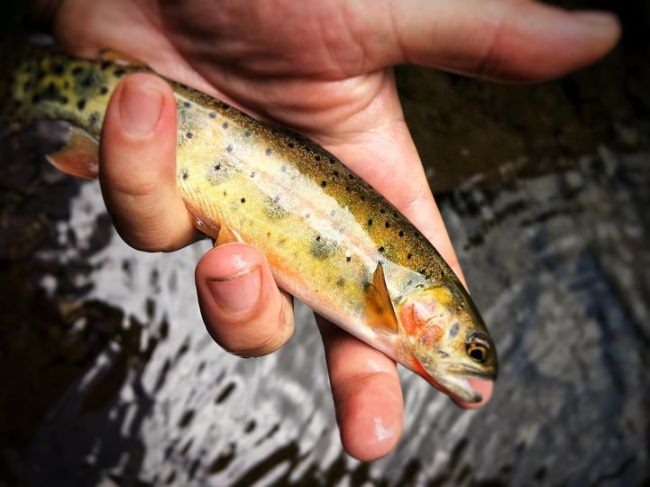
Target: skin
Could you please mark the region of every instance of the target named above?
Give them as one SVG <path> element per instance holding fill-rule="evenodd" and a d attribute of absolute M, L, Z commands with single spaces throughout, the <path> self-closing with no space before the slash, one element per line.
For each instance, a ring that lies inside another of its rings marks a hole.
<path fill-rule="evenodd" d="M 388 199 L 422 231 L 462 279 L 462 273 L 427 182 L 399 105 L 391 65 L 408 62 L 501 81 L 537 81 L 559 76 L 597 60 L 614 46 L 620 34 L 616 18 L 603 13 L 567 12 L 525 0 L 384 0 L 381 5 L 369 0 L 321 0 L 313 3 L 282 0 L 156 2 L 152 0 L 66 0 L 36 4 L 35 12 L 50 22 L 59 41 L 72 53 L 93 58 L 106 46 L 144 61 L 156 71 L 226 101 L 251 114 L 297 128 L 335 154 Z M 113 95 L 104 124 L 99 175 L 106 203 L 121 236 L 133 247 L 148 251 L 172 251 L 192 242 L 198 237 L 175 183 L 175 107 L 169 87 L 153 75 L 138 74 L 126 78 Z M 263 254 L 248 245 L 228 244 L 209 251 L 196 266 L 196 285 L 202 316 L 212 337 L 225 349 L 244 356 L 257 356 L 277 350 L 293 333 L 292 299 L 276 287 Z M 349 454 L 364 461 L 382 457 L 394 448 L 402 432 L 403 400 L 395 364 L 381 353 L 319 319 L 342 443 Z M 488 402 L 492 389 L 491 382 L 474 382 L 475 387 Z"/>

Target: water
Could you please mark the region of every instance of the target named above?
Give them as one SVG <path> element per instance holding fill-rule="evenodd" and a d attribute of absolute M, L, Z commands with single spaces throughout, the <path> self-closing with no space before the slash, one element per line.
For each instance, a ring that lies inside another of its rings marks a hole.
<path fill-rule="evenodd" d="M 141 254 L 125 246 L 110 228 L 96 183 L 70 181 L 43 164 L 4 170 L 3 197 L 19 202 L 4 215 L 18 222 L 3 229 L 3 330 L 2 376 L 7 387 L 3 395 L 3 460 L 3 476 L 29 484 L 164 483 L 183 485 L 228 484 L 338 482 L 357 485 L 362 479 L 395 486 L 421 482 L 545 484 L 640 484 L 647 474 L 648 412 L 648 294 L 650 259 L 647 248 L 650 151 L 618 150 L 602 145 L 595 154 L 583 157 L 570 169 L 514 180 L 506 187 L 480 189 L 470 184 L 442 198 L 441 204 L 475 296 L 497 342 L 503 367 L 492 403 L 482 411 L 463 412 L 410 373 L 402 373 L 406 402 L 405 437 L 391 457 L 365 466 L 342 454 L 331 403 L 319 337 L 308 310 L 299 305 L 296 337 L 281 353 L 247 361 L 228 355 L 213 344 L 200 322 L 193 284 L 193 265 L 209 246 L 204 242 L 171 255 Z M 25 230 L 36 223 L 41 230 Z"/>
<path fill-rule="evenodd" d="M 648 357 L 650 346 L 650 218 L 650 140 L 647 50 L 626 46 L 602 65 L 558 83 L 538 87 L 506 88 L 408 69 L 399 73 L 407 114 L 425 160 L 437 162 L 427 170 L 438 197 L 471 288 L 499 349 L 501 369 L 492 403 L 480 411 L 462 411 L 411 373 L 401 371 L 406 404 L 404 437 L 393 455 L 367 465 L 344 455 L 337 432 L 318 332 L 308 309 L 298 304 L 296 337 L 281 351 L 265 358 L 244 360 L 229 355 L 214 345 L 201 324 L 193 283 L 193 266 L 209 245 L 204 242 L 170 255 L 143 254 L 126 247 L 112 230 L 96 183 L 83 183 L 64 177 L 41 161 L 45 143 L 35 132 L 3 138 L 0 159 L 0 381 L 0 481 L 10 485 L 401 485 L 641 485 L 650 483 L 648 449 L 650 443 Z M 463 161 L 456 174 L 443 170 L 453 160 Z"/>

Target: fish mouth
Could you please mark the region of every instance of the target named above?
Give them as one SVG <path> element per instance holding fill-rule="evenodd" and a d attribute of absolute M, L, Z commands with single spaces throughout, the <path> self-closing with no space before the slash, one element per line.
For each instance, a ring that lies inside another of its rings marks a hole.
<path fill-rule="evenodd" d="M 479 403 L 483 400 L 483 396 L 474 388 L 468 379 L 478 379 L 484 381 L 494 381 L 496 378 L 496 372 L 473 367 L 465 364 L 451 364 L 445 368 L 441 377 L 436 377 L 437 381 L 444 387 L 455 400 L 474 404 Z"/>
<path fill-rule="evenodd" d="M 454 375 L 463 375 L 463 376 L 476 378 L 484 380 L 489 380 L 493 381 L 497 379 L 497 374 L 496 369 L 486 370 L 482 368 L 477 368 L 464 364 L 450 364 L 445 369 L 447 373 Z"/>

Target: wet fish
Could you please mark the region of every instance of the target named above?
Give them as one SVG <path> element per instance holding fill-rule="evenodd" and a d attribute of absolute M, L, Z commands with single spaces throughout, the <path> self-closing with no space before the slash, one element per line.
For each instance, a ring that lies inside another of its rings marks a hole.
<path fill-rule="evenodd" d="M 284 129 L 257 121 L 229 105 L 169 79 L 176 96 L 178 119 L 177 152 L 177 178 L 180 191 L 198 229 L 218 242 L 241 241 L 255 245 L 266 254 L 278 284 L 331 321 L 425 378 L 434 386 L 462 401 L 477 402 L 482 399 L 466 379 L 471 377 L 494 380 L 498 372 L 495 346 L 472 300 L 449 266 L 421 233 L 385 199 L 322 147 Z M 71 127 L 66 146 L 47 158 L 61 170 L 84 178 L 97 175 L 97 145 L 108 100 L 120 80 L 130 73 L 149 70 L 145 67 L 107 53 L 98 61 L 84 60 L 22 43 L 4 55 L 4 81 L 0 86 L 2 103 L 13 124 L 23 125 L 40 119 L 65 120 Z"/>

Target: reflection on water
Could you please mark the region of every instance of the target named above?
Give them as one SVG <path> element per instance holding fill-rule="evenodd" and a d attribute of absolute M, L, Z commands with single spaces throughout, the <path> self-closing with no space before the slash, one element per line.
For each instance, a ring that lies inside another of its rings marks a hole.
<path fill-rule="evenodd" d="M 3 290 L 2 375 L 9 387 L 3 394 L 3 477 L 27 483 L 89 484 L 111 480 L 116 483 L 247 485 L 260 478 L 265 483 L 358 482 L 365 479 L 396 486 L 429 481 L 459 485 L 481 482 L 525 484 L 536 482 L 605 484 L 610 480 L 640 483 L 647 470 L 648 384 L 647 378 L 649 253 L 647 245 L 650 169 L 650 154 L 601 146 L 596 154 L 580 158 L 571 169 L 515 180 L 506 187 L 480 189 L 470 184 L 442 198 L 441 203 L 475 296 L 496 339 L 503 366 L 493 402 L 481 412 L 462 412 L 411 373 L 403 373 L 406 407 L 405 437 L 392 457 L 370 464 L 360 464 L 341 453 L 318 334 L 307 309 L 299 306 L 297 336 L 282 352 L 261 359 L 243 360 L 224 353 L 213 344 L 200 323 L 193 284 L 193 265 L 208 247 L 205 242 L 170 255 L 144 254 L 129 249 L 111 230 L 96 183 L 80 183 L 63 178 L 44 165 L 9 164 L 4 171 Z"/>

